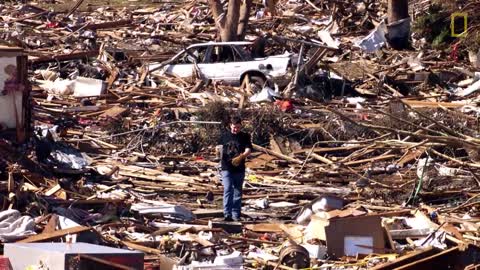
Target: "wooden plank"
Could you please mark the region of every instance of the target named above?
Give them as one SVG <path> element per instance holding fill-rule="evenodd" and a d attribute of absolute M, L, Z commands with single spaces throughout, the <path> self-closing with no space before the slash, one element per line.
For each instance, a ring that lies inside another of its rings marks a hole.
<path fill-rule="evenodd" d="M 352 146 L 332 147 L 317 147 L 313 149 L 313 152 L 316 153 L 321 153 L 334 152 L 341 151 L 354 150 L 359 149 L 365 147 L 362 145 L 358 145 L 356 146 Z M 301 149 L 299 150 L 293 151 L 294 154 L 308 153 L 311 149 Z"/>
<path fill-rule="evenodd" d="M 31 236 L 25 239 L 16 242 L 19 243 L 30 243 L 46 241 L 61 237 L 70 234 L 76 234 L 78 233 L 92 230 L 92 228 L 83 226 L 78 226 L 70 228 L 61 230 L 49 233 L 42 233 L 37 235 Z"/>
<path fill-rule="evenodd" d="M 199 235 L 188 234 L 188 237 L 193 241 L 203 246 L 204 247 L 210 247 L 215 245 L 211 242 L 198 236 Z"/>
<path fill-rule="evenodd" d="M 252 157 L 258 153 L 253 153 L 251 156 L 246 162 L 247 167 L 254 170 L 257 169 L 261 169 L 263 170 L 271 161 L 275 159 L 275 157 L 271 156 L 271 155 L 259 153 L 261 154 L 255 157 Z M 260 170 L 257 172 L 261 172 Z M 277 175 L 278 173 L 274 174 Z"/>
<path fill-rule="evenodd" d="M 132 249 L 141 251 L 147 253 L 161 255 L 164 253 L 158 249 L 155 249 L 147 247 L 130 242 L 124 241 L 119 241 L 123 244 L 128 247 Z"/>
<path fill-rule="evenodd" d="M 302 164 L 303 162 L 299 160 L 285 155 L 271 150 L 265 148 L 255 144 L 253 144 L 253 148 L 258 151 L 267 153 L 281 159 L 294 163 L 298 164 Z"/>
<path fill-rule="evenodd" d="M 280 227 L 285 234 L 286 234 L 288 239 L 296 243 L 296 244 L 300 244 L 302 241 L 303 243 L 304 235 L 300 228 L 298 227 L 302 227 L 304 226 L 296 225 L 298 226 L 292 225 L 288 225 L 288 226 L 284 224 L 280 224 Z"/>
<path fill-rule="evenodd" d="M 282 149 L 278 143 L 276 139 L 272 134 L 270 137 L 270 146 L 273 150 L 274 151 L 282 154 L 286 154 L 285 153 Z"/>
<path fill-rule="evenodd" d="M 88 135 L 84 135 L 84 138 L 87 139 L 91 140 L 99 144 L 108 149 L 118 149 L 118 147 L 117 146 L 103 141 L 89 136 Z"/>
<path fill-rule="evenodd" d="M 75 31 L 81 28 L 85 30 L 90 30 L 105 29 L 123 27 L 132 25 L 132 20 L 118 20 L 120 21 L 115 21 L 99 23 L 95 24 L 90 24 L 83 26 L 76 26 L 71 29 L 74 31 Z"/>
<path fill-rule="evenodd" d="M 55 214 L 53 214 L 50 219 L 49 221 L 42 232 L 42 234 L 55 232 L 56 228 L 58 224 L 59 219 L 57 215 Z"/>
<path fill-rule="evenodd" d="M 310 156 L 315 159 L 326 164 L 333 164 L 334 162 L 329 159 L 317 154 L 312 152 L 311 154 L 310 152 Z"/>
<path fill-rule="evenodd" d="M 371 162 L 374 161 L 385 160 L 397 157 L 397 155 L 390 154 L 392 155 L 386 155 L 372 158 L 360 160 L 353 161 L 347 162 L 346 161 L 345 165 L 354 165 Z"/>
<path fill-rule="evenodd" d="M 160 264 L 160 269 L 173 269 L 175 265 L 179 264 L 179 259 L 172 258 L 165 256 L 161 250 L 147 247 L 130 242 L 122 241 L 120 241 L 121 243 L 129 248 L 136 250 L 141 251 L 148 254 L 155 254 L 161 257 L 159 258 Z"/>
<path fill-rule="evenodd" d="M 125 201 L 121 199 L 92 199 L 90 200 L 79 200 L 75 201 L 75 204 L 78 205 L 85 205 L 104 204 L 110 203 L 115 204 L 122 203 Z M 69 201 L 59 201 L 61 202 L 56 202 L 53 204 L 57 204 L 61 205 L 65 204 L 69 205 L 73 202 Z"/>
<path fill-rule="evenodd" d="M 57 184 L 51 188 L 47 191 L 45 192 L 45 196 L 50 196 L 54 194 L 61 189 L 61 186 L 58 184 Z"/>
<path fill-rule="evenodd" d="M 11 171 L 9 171 L 8 174 L 8 180 L 7 184 L 8 183 L 7 188 L 9 193 L 14 192 L 15 186 L 15 181 L 13 176 L 13 172 Z"/>
<path fill-rule="evenodd" d="M 102 118 L 111 118 L 115 119 L 117 118 L 126 112 L 129 109 L 118 106 L 114 106 L 114 107 L 108 109 L 102 113 L 99 117 Z"/>
<path fill-rule="evenodd" d="M 400 167 L 402 167 L 406 164 L 417 159 L 418 158 L 425 152 L 426 148 L 424 147 L 419 147 L 421 148 L 412 149 L 408 149 L 406 153 L 396 162 Z"/>
<path fill-rule="evenodd" d="M 449 102 L 434 102 L 426 101 L 410 100 L 402 99 L 402 103 L 403 102 L 407 104 L 413 108 L 438 108 L 442 107 L 447 108 L 458 108 L 467 105 L 465 102 L 458 102 L 453 103 Z"/>
<path fill-rule="evenodd" d="M 430 265 L 434 263 L 434 260 L 436 260 L 440 259 L 445 256 L 452 255 L 460 251 L 458 245 L 457 247 L 453 247 L 449 249 L 440 252 L 428 257 L 417 260 L 405 265 L 403 265 L 395 269 L 401 270 L 412 269 L 426 269 L 422 267 L 423 266 Z M 445 269 L 448 269 L 451 268 L 446 266 Z M 445 261 L 448 261 L 448 259 L 444 258 Z M 431 268 L 435 270 L 435 267 Z"/>
<path fill-rule="evenodd" d="M 283 232 L 283 231 L 280 225 L 282 224 L 270 223 L 260 223 L 258 224 L 251 224 L 245 225 L 245 228 L 252 231 L 257 232 Z"/>
<path fill-rule="evenodd" d="M 88 58 L 97 57 L 98 55 L 98 50 L 91 50 L 93 51 L 88 51 L 76 53 L 64 54 L 57 55 L 43 56 L 35 58 L 36 57 L 31 57 L 29 60 L 30 63 L 43 63 L 47 62 L 64 61 L 68 61 L 77 59 Z"/>
<path fill-rule="evenodd" d="M 404 256 L 400 257 L 393 261 L 378 265 L 372 268 L 372 270 L 386 270 L 395 269 L 400 266 L 407 263 L 416 261 L 416 260 L 430 256 L 438 252 L 438 250 L 433 248 L 434 247 L 428 247 L 426 248 L 427 249 L 414 251 Z"/>
<path fill-rule="evenodd" d="M 193 211 L 194 216 L 195 215 L 197 219 L 204 218 L 210 218 L 219 217 L 223 217 L 223 210 L 221 209 L 200 209 Z"/>

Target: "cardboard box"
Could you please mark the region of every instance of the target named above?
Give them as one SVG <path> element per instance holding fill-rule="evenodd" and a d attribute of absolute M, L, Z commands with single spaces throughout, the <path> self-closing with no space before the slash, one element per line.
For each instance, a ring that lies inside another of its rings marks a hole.
<path fill-rule="evenodd" d="M 327 250 L 329 254 L 335 257 L 350 256 L 356 256 L 359 254 L 381 253 L 385 247 L 385 237 L 384 230 L 381 224 L 381 216 L 377 215 L 370 216 L 366 215 L 365 216 L 338 218 L 330 219 L 329 225 L 325 227 L 326 240 L 327 244 Z"/>
<path fill-rule="evenodd" d="M 307 226 L 305 232 L 305 241 L 317 240 L 327 241 L 325 228 L 330 224 L 330 220 L 337 218 L 354 217 L 358 216 L 362 216 L 366 214 L 365 212 L 353 209 L 348 209 L 344 210 L 337 210 L 318 212 L 311 216 L 311 221 Z"/>

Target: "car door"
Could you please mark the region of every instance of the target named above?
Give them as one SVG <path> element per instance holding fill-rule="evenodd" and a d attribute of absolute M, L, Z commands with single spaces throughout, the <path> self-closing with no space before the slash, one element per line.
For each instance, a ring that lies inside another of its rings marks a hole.
<path fill-rule="evenodd" d="M 245 55 L 241 54 L 237 46 L 233 45 L 228 45 L 223 48 L 225 50 L 228 57 L 227 61 L 225 63 L 225 68 L 227 71 L 225 75 L 225 79 L 224 80 L 230 83 L 236 84 L 240 82 L 240 78 L 242 74 L 243 74 L 252 68 L 250 61 L 246 59 Z"/>
<path fill-rule="evenodd" d="M 177 76 L 183 78 L 190 78 L 193 76 L 195 68 L 195 63 L 198 67 L 199 64 L 203 63 L 206 55 L 206 51 L 207 47 L 200 46 L 198 47 L 193 47 L 186 50 L 182 53 L 178 55 L 175 59 L 173 59 L 172 63 L 165 67 L 165 73 L 171 75 Z"/>
<path fill-rule="evenodd" d="M 186 50 L 185 51 L 179 54 L 176 58 L 172 59 L 172 63 L 169 64 L 165 66 L 164 71 L 165 69 L 165 74 L 175 76 L 181 77 L 183 78 L 192 76 L 192 74 L 193 62 L 189 61 L 188 54 L 189 56 L 189 52 L 190 51 Z"/>
<path fill-rule="evenodd" d="M 247 52 L 245 46 L 241 45 L 233 45 L 232 48 L 234 59 L 232 63 L 232 81 L 240 82 L 241 76 L 246 73 L 254 71 L 264 72 L 261 67 L 260 62 L 254 60 Z"/>
<path fill-rule="evenodd" d="M 217 74 L 219 70 L 217 64 L 218 63 L 212 62 L 215 60 L 214 47 L 213 45 L 210 45 L 205 48 L 205 55 L 200 61 L 197 65 L 200 71 L 203 78 L 206 79 L 215 79 Z"/>
<path fill-rule="evenodd" d="M 219 81 L 224 81 L 232 76 L 229 75 L 229 70 L 226 66 L 227 59 L 224 54 L 223 47 L 222 45 L 212 45 L 208 48 L 205 59 L 205 63 L 201 64 L 201 68 L 202 73 L 206 78 Z"/>

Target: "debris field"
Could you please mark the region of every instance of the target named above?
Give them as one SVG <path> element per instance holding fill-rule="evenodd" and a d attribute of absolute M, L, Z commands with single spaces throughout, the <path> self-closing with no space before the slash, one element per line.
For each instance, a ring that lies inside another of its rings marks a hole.
<path fill-rule="evenodd" d="M 224 43 L 216 25 L 218 13 L 210 1 L 58 1 L 1 1 L 0 12 L 0 145 L 0 238 L 3 248 L 2 269 L 260 269 L 477 269 L 480 265 L 480 16 L 480 1 L 408 1 L 408 18 L 395 25 L 386 23 L 391 1 L 280 0 L 276 1 L 224 1 L 251 3 L 243 39 Z M 241 222 L 224 222 L 219 162 L 215 147 L 232 111 L 242 116 L 246 132 L 252 135 L 253 151 L 246 163 Z M 398 50 L 394 35 L 408 27 L 408 46 Z"/>

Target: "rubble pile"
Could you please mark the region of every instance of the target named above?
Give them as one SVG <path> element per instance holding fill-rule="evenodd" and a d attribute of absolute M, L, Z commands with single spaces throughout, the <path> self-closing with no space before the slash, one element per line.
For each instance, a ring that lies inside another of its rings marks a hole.
<path fill-rule="evenodd" d="M 51 261 L 79 269 L 262 269 L 475 269 L 480 265 L 478 205 L 480 190 L 480 134 L 479 123 L 480 79 L 479 2 L 433 4 L 428 1 L 410 1 L 412 28 L 410 49 L 396 50 L 391 47 L 393 26 L 386 23 L 387 1 L 277 1 L 274 12 L 254 1 L 244 42 L 217 44 L 219 37 L 208 1 L 182 1 L 126 3 L 99 6 L 88 0 L 79 0 L 64 9 L 58 4 L 0 2 L 0 72 L 0 85 L 6 84 L 0 98 L 0 240 L 14 269 L 56 269 L 44 254 L 60 250 L 63 255 Z M 219 158 L 214 149 L 232 111 L 244 117 L 244 128 L 252 135 L 253 151 L 248 160 L 244 187 L 241 223 L 223 221 L 222 199 L 223 189 L 219 174 Z M 469 14 L 466 38 L 444 36 L 453 12 Z M 246 68 L 253 61 L 259 71 L 236 74 L 235 69 Z M 266 56 L 254 57 L 264 41 Z M 30 262 L 20 257 L 27 252 L 33 256 Z M 8 72 L 11 65 L 20 72 Z"/>

